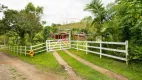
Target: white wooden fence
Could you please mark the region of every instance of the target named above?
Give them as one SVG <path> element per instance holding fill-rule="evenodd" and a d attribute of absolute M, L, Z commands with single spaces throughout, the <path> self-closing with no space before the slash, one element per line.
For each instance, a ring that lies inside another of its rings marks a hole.
<path fill-rule="evenodd" d="M 5 48 L 11 52 L 22 55 L 23 53 L 26 57 L 27 54 L 29 54 L 30 50 L 34 50 L 35 54 L 46 51 L 46 44 L 44 43 L 42 43 L 37 45 L 31 46 L 8 46 Z"/>
<path fill-rule="evenodd" d="M 31 46 L 30 45 L 30 50 L 34 50 L 35 54 L 40 53 L 46 51 L 46 44 L 44 43 L 42 43 L 37 45 Z"/>
<path fill-rule="evenodd" d="M 99 41 L 101 42 L 93 41 L 73 41 L 57 40 L 47 40 L 46 43 L 42 43 L 37 45 L 31 46 L 6 46 L 8 47 L 1 45 L 0 48 L 4 47 L 3 48 L 5 47 L 7 49 L 12 52 L 19 54 L 24 54 L 26 56 L 29 52 L 30 50 L 34 50 L 35 54 L 46 51 L 52 51 L 61 50 L 73 48 L 79 50 L 86 51 L 86 55 L 87 54 L 89 53 L 87 52 L 96 54 L 100 55 L 100 58 L 102 58 L 102 56 L 105 56 L 113 58 L 124 61 L 126 61 L 127 64 L 128 62 L 128 41 L 122 42 L 105 42 Z M 102 46 L 105 44 L 107 45 L 111 44 L 112 45 L 120 45 L 124 47 L 126 49 L 115 49 Z M 113 55 L 105 53 L 104 52 L 104 51 L 108 51 L 119 52 L 118 54 L 123 53 L 124 55 L 124 57 Z M 100 46 L 95 46 L 90 44 L 97 44 Z M 92 50 L 94 49 L 98 49 L 99 51 Z M 91 47 L 92 49 L 90 49 Z"/>
<path fill-rule="evenodd" d="M 100 55 L 100 58 L 102 58 L 102 56 L 105 56 L 113 58 L 124 61 L 126 61 L 126 64 L 128 64 L 128 41 L 122 42 L 105 42 L 99 41 L 101 42 L 93 41 L 70 41 L 72 42 L 71 46 L 72 45 L 71 47 L 78 50 L 86 51 L 86 54 L 88 54 L 88 52 Z M 101 46 L 104 44 L 119 45 L 123 46 L 124 47 L 126 48 L 124 50 L 116 49 L 109 48 Z M 122 53 L 124 53 L 125 57 L 116 56 L 105 53 L 103 53 L 103 51 L 107 51 L 120 52 L 117 54 Z M 91 50 L 88 48 L 97 49 L 99 50 L 99 52 L 92 50 Z M 92 46 L 89 44 L 98 44 L 99 46 L 100 47 L 96 46 Z"/>
<path fill-rule="evenodd" d="M 7 49 L 11 52 L 22 55 L 23 54 L 26 56 L 30 50 L 30 48 L 26 46 L 8 46 Z"/>
<path fill-rule="evenodd" d="M 0 45 L 0 48 L 5 48 L 7 46 L 5 45 Z"/>
<path fill-rule="evenodd" d="M 58 40 L 47 40 L 46 43 L 46 47 L 47 51 L 55 51 L 59 50 L 70 49 L 71 47 L 70 42 L 67 40 L 60 39 Z"/>

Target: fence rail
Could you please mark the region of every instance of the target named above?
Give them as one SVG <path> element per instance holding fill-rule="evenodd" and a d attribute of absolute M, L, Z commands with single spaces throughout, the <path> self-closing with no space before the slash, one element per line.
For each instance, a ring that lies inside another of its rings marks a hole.
<path fill-rule="evenodd" d="M 101 42 L 95 41 L 71 41 L 72 45 L 71 43 L 71 48 L 73 48 L 79 50 L 86 51 L 86 55 L 87 54 L 89 53 L 87 52 L 96 54 L 100 55 L 100 58 L 102 58 L 102 56 L 110 57 L 116 59 L 123 60 L 121 61 L 126 61 L 126 64 L 128 64 L 128 41 L 122 42 L 105 42 L 99 41 Z M 106 45 L 120 45 L 124 47 L 126 49 L 120 50 L 122 49 L 115 49 L 102 46 L 105 44 Z M 124 53 L 124 55 L 125 57 L 113 55 L 111 55 L 103 52 L 106 51 L 118 52 L 118 55 L 120 53 Z M 91 50 L 90 48 L 94 49 L 98 49 L 100 51 Z M 93 44 L 96 44 L 100 46 L 93 46 Z"/>
<path fill-rule="evenodd" d="M 0 45 L 0 48 L 5 48 L 7 46 L 5 45 Z"/>

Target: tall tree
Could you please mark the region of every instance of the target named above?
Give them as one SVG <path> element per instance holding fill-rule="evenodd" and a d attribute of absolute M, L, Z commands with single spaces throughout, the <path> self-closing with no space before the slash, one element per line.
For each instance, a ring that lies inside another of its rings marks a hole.
<path fill-rule="evenodd" d="M 6 29 L 4 27 L 3 20 L 1 20 L 0 23 L 0 34 L 4 34 L 4 46 L 6 43 Z M 8 7 L 1 4 L 0 5 L 0 13 L 6 11 Z"/>
<path fill-rule="evenodd" d="M 28 30 L 28 32 L 30 39 L 31 44 L 33 42 L 33 38 L 34 38 L 36 33 L 39 32 L 43 29 L 43 25 L 42 27 L 40 20 L 41 19 L 41 15 L 43 14 L 43 7 L 38 7 L 40 6 L 35 7 L 32 3 L 28 3 L 28 5 L 26 6 L 24 11 L 31 16 L 29 16 L 30 18 L 30 22 L 31 22 L 30 26 Z"/>
<path fill-rule="evenodd" d="M 27 33 L 29 34 L 31 45 L 33 42 L 33 38 L 35 37 L 36 33 L 40 32 L 43 28 L 43 26 L 41 24 L 40 17 L 41 19 L 42 10 L 42 6 L 41 8 L 39 7 L 35 8 L 33 4 L 32 6 L 32 3 L 29 3 L 25 8 L 25 9 L 20 11 L 12 10 L 8 10 L 4 12 L 5 18 L 3 19 L 4 21 L 4 23 L 7 29 L 6 29 L 15 31 L 20 37 L 20 41 L 21 45 L 26 45 L 25 42 L 25 34 Z"/>
<path fill-rule="evenodd" d="M 94 18 L 92 22 L 92 26 L 94 26 L 94 30 L 93 34 L 97 36 L 102 36 L 102 34 L 103 26 L 102 26 L 106 19 L 105 15 L 106 16 L 105 12 L 106 13 L 105 9 L 102 4 L 100 0 L 93 0 L 89 5 L 88 3 L 85 9 L 85 10 L 89 11 L 93 14 Z"/>

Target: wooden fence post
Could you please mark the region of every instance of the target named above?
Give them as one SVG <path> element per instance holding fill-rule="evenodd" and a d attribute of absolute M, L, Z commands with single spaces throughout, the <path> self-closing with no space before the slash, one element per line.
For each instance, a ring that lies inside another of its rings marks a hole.
<path fill-rule="evenodd" d="M 25 57 L 26 55 L 26 45 L 25 47 Z"/>
<path fill-rule="evenodd" d="M 100 58 L 102 58 L 102 41 L 100 41 Z"/>
<path fill-rule="evenodd" d="M 17 55 L 18 53 L 18 45 L 17 47 Z"/>
<path fill-rule="evenodd" d="M 14 47 L 14 54 L 15 52 L 15 45 Z"/>
<path fill-rule="evenodd" d="M 128 40 L 124 42 L 127 44 L 125 45 L 126 55 L 126 65 L 128 65 Z"/>
<path fill-rule="evenodd" d="M 49 44 L 47 39 L 46 42 L 46 49 L 48 53 L 48 44 Z"/>
<path fill-rule="evenodd" d="M 49 48 L 48 46 L 50 52 L 50 39 L 48 43 L 49 44 Z"/>
<path fill-rule="evenodd" d="M 22 46 L 20 46 L 20 56 L 22 51 Z"/>
<path fill-rule="evenodd" d="M 9 46 L 9 52 L 10 50 L 10 44 Z"/>
<path fill-rule="evenodd" d="M 30 50 L 32 50 L 32 46 L 30 46 Z"/>
<path fill-rule="evenodd" d="M 78 39 L 77 41 L 77 52 L 78 50 Z"/>
<path fill-rule="evenodd" d="M 62 46 L 61 41 L 60 39 L 60 50 L 62 50 Z"/>
<path fill-rule="evenodd" d="M 71 49 L 71 29 L 69 32 L 69 42 L 70 46 L 69 46 Z"/>
<path fill-rule="evenodd" d="M 11 47 L 11 53 L 12 51 L 12 45 Z"/>
<path fill-rule="evenodd" d="M 88 44 L 86 40 L 86 54 L 88 54 Z"/>

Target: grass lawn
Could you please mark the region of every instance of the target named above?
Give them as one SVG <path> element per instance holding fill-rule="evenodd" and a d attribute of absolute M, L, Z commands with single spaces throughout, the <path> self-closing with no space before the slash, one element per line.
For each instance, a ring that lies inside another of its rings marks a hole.
<path fill-rule="evenodd" d="M 120 61 L 113 59 L 105 57 L 102 57 L 102 59 L 100 59 L 99 55 L 97 55 L 90 53 L 86 55 L 86 52 L 82 51 L 78 51 L 74 49 L 70 49 L 69 51 L 74 54 L 86 60 L 99 66 L 112 71 L 123 75 L 125 76 L 130 80 L 142 80 L 142 62 L 137 62 L 137 63 L 135 62 L 134 64 L 134 62 L 130 64 L 127 66 L 125 63 L 125 62 Z"/>
<path fill-rule="evenodd" d="M 13 56 L 17 57 L 22 60 L 30 64 L 34 65 L 39 69 L 43 70 L 43 71 L 55 74 L 63 76 L 67 76 L 66 72 L 60 65 L 56 60 L 51 52 L 47 52 L 38 54 L 36 55 L 32 58 L 29 56 L 25 56 L 23 55 L 25 54 L 21 55 L 14 53 L 6 52 Z"/>
<path fill-rule="evenodd" d="M 114 80 L 110 78 L 109 78 L 106 76 L 94 70 L 90 67 L 86 65 L 85 65 L 82 63 L 81 63 L 73 58 L 63 51 L 57 51 L 62 58 L 69 64 L 80 77 L 84 80 Z"/>

